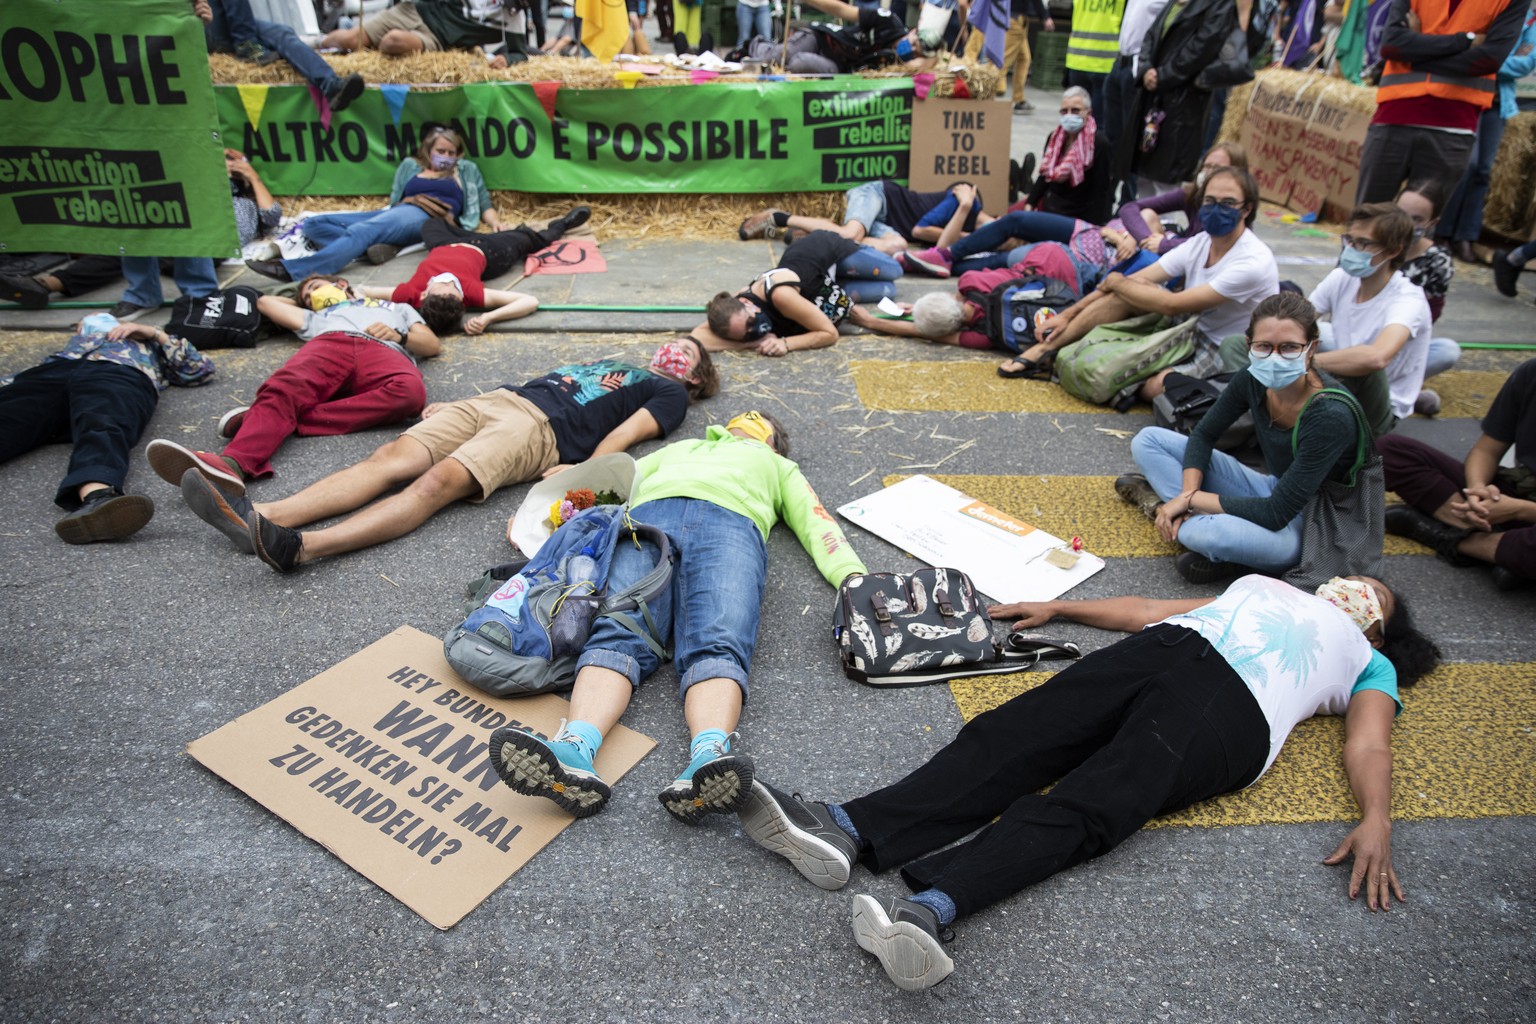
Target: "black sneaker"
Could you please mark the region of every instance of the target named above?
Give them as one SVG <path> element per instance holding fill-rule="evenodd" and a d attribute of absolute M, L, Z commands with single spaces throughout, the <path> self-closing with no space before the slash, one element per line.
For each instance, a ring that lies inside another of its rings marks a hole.
<path fill-rule="evenodd" d="M 1158 508 L 1163 502 L 1142 473 L 1127 473 L 1114 480 L 1114 490 L 1122 500 L 1134 506 L 1150 520 L 1155 521 Z"/>
<path fill-rule="evenodd" d="M 399 251 L 399 246 L 386 243 L 377 243 L 366 248 L 365 257 L 370 264 L 381 265 L 395 258 Z"/>
<path fill-rule="evenodd" d="M 361 96 L 365 88 L 365 81 L 359 73 L 353 73 L 343 77 L 334 76 L 325 83 L 322 92 L 333 113 L 342 111 L 354 101 Z"/>
<path fill-rule="evenodd" d="M 248 535 L 254 553 L 276 571 L 284 573 L 294 571 L 299 565 L 299 558 L 302 548 L 302 535 L 299 530 L 282 526 L 272 522 L 253 509 L 248 520 Z"/>
<path fill-rule="evenodd" d="M 562 235 L 587 223 L 590 218 L 591 212 L 590 207 L 583 205 L 578 205 L 550 224 L 548 230 Z"/>
<path fill-rule="evenodd" d="M 123 539 L 135 533 L 150 521 L 154 512 L 153 500 L 141 495 L 125 495 L 119 488 L 97 489 L 88 496 L 80 507 L 70 512 L 55 523 L 55 533 L 66 543 L 77 545 Z"/>
<path fill-rule="evenodd" d="M 247 260 L 245 264 L 247 268 L 256 273 L 283 282 L 292 282 L 291 276 L 280 260 Z"/>
<path fill-rule="evenodd" d="M 818 887 L 828 890 L 839 889 L 846 884 L 860 852 L 856 843 L 833 819 L 824 804 L 805 801 L 797 795 L 790 797 L 760 780 L 753 782 L 749 795 L 738 812 L 743 829 L 758 845 L 789 860 L 799 872 Z"/>
<path fill-rule="evenodd" d="M 194 468 L 189 468 L 183 475 L 180 486 L 184 501 L 197 517 L 221 532 L 239 549 L 247 554 L 255 554 L 251 538 L 251 521 L 255 514 L 252 504 L 245 495 L 226 491 Z"/>
<path fill-rule="evenodd" d="M 49 289 L 31 277 L 5 274 L 0 274 L 0 297 L 17 304 L 22 308 L 32 310 L 44 308 L 49 304 L 51 297 Z"/>
<path fill-rule="evenodd" d="M 1460 542 L 1472 534 L 1472 530 L 1449 525 L 1406 504 L 1394 504 L 1385 509 L 1384 524 L 1387 533 L 1412 539 L 1435 552 L 1440 558 L 1455 567 L 1464 568 L 1478 564 L 1478 560 L 1462 553 L 1457 549 Z"/>
<path fill-rule="evenodd" d="M 1214 561 L 1194 551 L 1185 551 L 1177 556 L 1175 563 L 1176 571 L 1187 581 L 1197 584 L 1208 584 L 1222 581 L 1242 575 L 1250 571 L 1247 567 L 1235 562 L 1220 562 Z"/>
<path fill-rule="evenodd" d="M 943 944 L 953 939 L 953 932 L 941 928 L 933 911 L 924 905 L 905 899 L 892 897 L 882 901 L 868 895 L 857 895 L 852 902 L 852 926 L 856 940 L 861 947 L 877 956 L 889 978 L 903 991 L 920 991 L 933 987 L 951 974 L 954 968 L 953 960 L 942 949 Z"/>
<path fill-rule="evenodd" d="M 259 66 L 267 66 L 280 59 L 280 54 L 275 50 L 269 48 L 257 40 L 248 40 L 237 45 L 234 52 L 236 57 L 242 61 Z"/>
<path fill-rule="evenodd" d="M 684 824 L 697 825 L 707 814 L 738 811 L 749 798 L 754 772 L 753 760 L 746 755 L 730 752 L 731 742 L 737 738 L 734 733 L 723 743 L 715 743 L 702 748 L 679 777 L 658 794 L 658 799 L 669 814 Z"/>
<path fill-rule="evenodd" d="M 130 321 L 135 319 L 141 314 L 146 311 L 148 307 L 143 307 L 131 302 L 124 300 L 116 303 L 107 311 L 109 315 L 120 321 Z"/>
<path fill-rule="evenodd" d="M 1517 297 L 1517 281 L 1522 268 L 1509 262 L 1509 249 L 1499 249 L 1494 252 L 1491 262 L 1492 275 L 1497 290 L 1502 294 L 1509 297 Z"/>

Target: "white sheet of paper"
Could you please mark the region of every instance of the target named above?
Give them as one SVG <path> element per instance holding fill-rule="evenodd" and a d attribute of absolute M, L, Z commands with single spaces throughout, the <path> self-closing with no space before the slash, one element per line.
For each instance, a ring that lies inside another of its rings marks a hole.
<path fill-rule="evenodd" d="M 849 521 L 898 546 L 930 565 L 952 567 L 966 572 L 980 591 L 999 602 L 1044 601 L 1056 598 L 1103 568 L 1103 559 L 1084 551 L 1072 569 L 1061 569 L 1045 561 L 1046 552 L 1064 545 L 1062 540 L 1018 520 L 929 477 L 920 474 L 840 507 L 837 511 Z"/>
<path fill-rule="evenodd" d="M 882 312 L 892 317 L 902 317 L 906 315 L 901 306 L 888 297 L 882 297 L 876 307 Z"/>

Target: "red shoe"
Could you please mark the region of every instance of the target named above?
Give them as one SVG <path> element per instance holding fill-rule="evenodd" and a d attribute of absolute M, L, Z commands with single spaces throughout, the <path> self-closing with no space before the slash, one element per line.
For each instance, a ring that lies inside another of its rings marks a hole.
<path fill-rule="evenodd" d="M 219 436 L 228 439 L 233 439 L 238 432 L 245 416 L 251 406 L 241 406 L 230 410 L 221 417 L 218 423 L 217 429 Z"/>
<path fill-rule="evenodd" d="M 930 248 L 920 251 L 914 252 L 910 250 L 906 251 L 906 262 L 911 266 L 918 268 L 931 276 L 942 278 L 950 278 L 952 262 L 948 254 L 942 248 Z"/>
<path fill-rule="evenodd" d="M 174 442 L 156 438 L 146 447 L 146 456 L 150 466 L 159 477 L 180 488 L 182 478 L 188 469 L 195 469 L 210 480 L 222 485 L 233 494 L 245 494 L 245 484 L 239 470 L 231 461 L 211 452 L 195 451 Z"/>

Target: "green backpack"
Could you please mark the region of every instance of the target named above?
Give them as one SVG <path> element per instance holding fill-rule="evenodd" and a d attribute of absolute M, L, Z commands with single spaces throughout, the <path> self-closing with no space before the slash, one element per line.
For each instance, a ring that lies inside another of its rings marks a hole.
<path fill-rule="evenodd" d="M 1119 411 L 1125 411 L 1134 404 L 1137 390 L 1142 382 L 1162 371 L 1185 362 L 1194 354 L 1198 336 L 1196 317 L 1171 325 L 1162 315 L 1151 313 L 1094 328 L 1082 339 L 1066 348 L 1057 358 L 1055 368 L 1061 387 L 1070 394 L 1094 404 L 1111 404 Z"/>

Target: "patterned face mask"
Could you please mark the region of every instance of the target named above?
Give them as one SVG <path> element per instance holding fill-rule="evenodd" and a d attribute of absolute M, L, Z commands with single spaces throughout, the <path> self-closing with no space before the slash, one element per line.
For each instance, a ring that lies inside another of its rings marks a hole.
<path fill-rule="evenodd" d="M 773 324 L 767 312 L 757 305 L 757 298 L 749 292 L 740 297 L 745 297 L 752 304 L 744 306 L 748 313 L 744 340 L 750 341 L 759 339 L 773 333 Z"/>
<path fill-rule="evenodd" d="M 1365 582 L 1338 577 L 1334 577 L 1318 587 L 1314 594 L 1346 613 L 1364 633 L 1374 623 L 1381 623 L 1384 632 L 1384 617 L 1381 604 L 1374 588 Z"/>
<path fill-rule="evenodd" d="M 749 411 L 733 418 L 727 424 L 727 431 L 740 431 L 748 438 L 759 441 L 772 447 L 773 428 L 771 424 L 756 411 Z"/>
<path fill-rule="evenodd" d="M 674 342 L 661 346 L 655 353 L 649 365 L 650 370 L 683 381 L 691 381 L 693 373 L 692 359 L 688 344 L 683 342 Z"/>
<path fill-rule="evenodd" d="M 330 306 L 348 301 L 347 293 L 337 285 L 331 284 L 324 284 L 314 288 L 310 291 L 308 302 L 312 311 L 319 312 Z"/>

